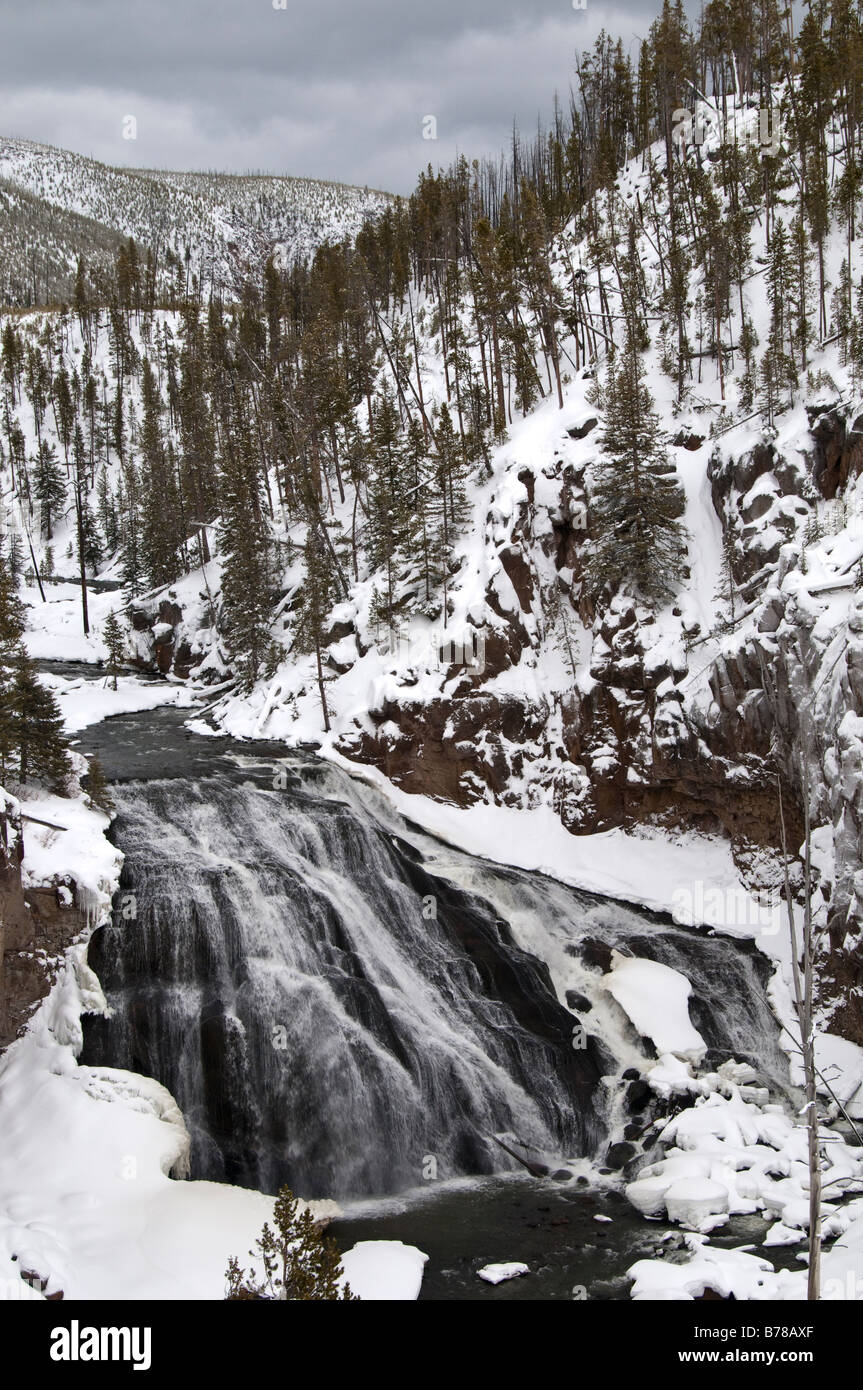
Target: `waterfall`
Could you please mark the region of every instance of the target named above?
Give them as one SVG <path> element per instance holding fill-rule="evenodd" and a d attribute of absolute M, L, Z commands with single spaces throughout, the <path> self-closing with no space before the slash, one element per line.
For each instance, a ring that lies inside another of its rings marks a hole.
<path fill-rule="evenodd" d="M 114 921 L 97 935 L 89 956 L 115 1014 L 110 1020 L 88 1019 L 84 1058 L 155 1076 L 177 1097 L 192 1135 L 192 1174 L 273 1190 L 285 1180 L 308 1196 L 383 1193 L 419 1183 L 431 1159 L 439 1176 L 495 1171 L 503 1156 L 491 1136 L 502 1131 L 553 1151 L 584 1152 L 596 1146 L 601 1126 L 593 1098 L 601 1072 L 601 1048 L 572 1049 L 572 1017 L 556 998 L 546 967 L 518 948 L 489 905 L 429 875 L 407 846 L 345 804 L 292 791 L 272 791 L 222 775 L 193 782 L 166 780 L 117 787 L 114 835 L 127 858 Z"/>
<path fill-rule="evenodd" d="M 682 969 L 694 984 L 693 1022 L 722 1055 L 762 1053 L 780 1076 L 783 1063 L 755 959 L 733 942 L 696 936 L 637 911 L 445 849 L 398 818 L 343 774 L 300 760 L 283 790 L 252 767 L 117 785 L 113 837 L 127 858 L 112 921 L 95 935 L 89 954 L 113 1014 L 85 1020 L 84 1062 L 122 1067 L 157 1078 L 175 1095 L 191 1132 L 191 1174 L 274 1191 L 285 1181 L 306 1197 L 381 1194 L 416 1186 L 426 1177 L 494 1172 L 508 1165 L 494 1134 L 564 1157 L 598 1153 L 606 1138 L 607 1075 L 646 1061 L 643 1046 L 601 984 L 591 953 L 609 943 Z M 567 989 L 576 989 L 591 1012 L 566 1008 Z M 583 1017 L 588 1045 L 573 1046 L 573 1029 Z"/>

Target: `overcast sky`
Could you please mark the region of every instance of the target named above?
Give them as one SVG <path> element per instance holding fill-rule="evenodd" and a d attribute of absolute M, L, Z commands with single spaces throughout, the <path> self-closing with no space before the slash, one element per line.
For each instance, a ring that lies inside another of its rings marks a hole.
<path fill-rule="evenodd" d="M 447 164 L 457 151 L 472 157 L 498 153 L 514 118 L 525 131 L 550 111 L 553 91 L 568 92 L 575 48 L 590 46 L 601 27 L 622 38 L 633 57 L 655 11 L 652 0 L 610 5 L 588 0 L 583 10 L 561 0 L 275 0 L 195 0 L 0 0 L 0 132 L 68 147 L 110 163 L 178 169 L 262 170 L 335 179 L 408 193 L 425 164 Z M 437 140 L 423 139 L 423 119 L 436 117 Z M 137 138 L 123 139 L 124 117 L 135 117 Z"/>

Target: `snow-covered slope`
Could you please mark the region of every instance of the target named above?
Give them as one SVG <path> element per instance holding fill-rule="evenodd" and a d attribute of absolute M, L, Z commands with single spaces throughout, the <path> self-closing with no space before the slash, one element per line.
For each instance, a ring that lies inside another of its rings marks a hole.
<path fill-rule="evenodd" d="M 321 243 L 354 236 L 367 216 L 386 206 L 389 194 L 306 178 L 208 173 L 178 173 L 110 167 L 70 151 L 23 140 L 0 137 L 0 237 L 3 243 L 0 302 L 19 305 L 69 299 L 79 253 L 97 270 L 111 262 L 120 238 L 132 237 L 143 247 L 157 251 L 162 259 L 169 249 L 185 267 L 188 249 L 189 271 L 217 289 L 231 289 L 273 252 L 285 263 L 310 256 Z"/>

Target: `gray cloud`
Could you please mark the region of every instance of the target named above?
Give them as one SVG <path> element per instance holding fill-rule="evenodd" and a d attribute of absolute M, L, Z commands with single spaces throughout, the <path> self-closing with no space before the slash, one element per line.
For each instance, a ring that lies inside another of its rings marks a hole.
<path fill-rule="evenodd" d="M 170 168 L 258 169 L 336 179 L 408 193 L 425 164 L 447 163 L 458 150 L 470 158 L 495 153 L 507 142 L 513 118 L 526 130 L 550 111 L 553 92 L 568 93 L 575 48 L 589 46 L 603 27 L 637 52 L 636 34 L 644 34 L 655 9 L 650 0 L 614 5 L 588 0 L 586 10 L 573 10 L 571 0 L 440 0 L 416 5 L 410 0 L 288 0 L 285 9 L 274 9 L 272 0 L 138 0 L 0 0 L 0 132 L 62 145 L 111 163 Z M 137 119 L 137 140 L 124 140 L 121 123 L 128 114 Z M 437 118 L 437 141 L 422 139 L 424 115 Z"/>

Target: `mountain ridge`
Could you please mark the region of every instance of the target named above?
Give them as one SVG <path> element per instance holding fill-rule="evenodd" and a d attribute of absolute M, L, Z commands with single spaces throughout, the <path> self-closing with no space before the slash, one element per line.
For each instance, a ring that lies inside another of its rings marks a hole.
<path fill-rule="evenodd" d="M 0 235 L 6 248 L 0 288 L 0 300 L 9 307 L 36 307 L 71 299 L 82 238 L 72 219 L 84 218 L 92 260 L 87 264 L 91 274 L 108 274 L 120 240 L 131 237 L 140 246 L 187 268 L 188 274 L 205 277 L 215 292 L 233 294 L 274 253 L 284 266 L 311 257 L 320 245 L 356 235 L 365 220 L 391 202 L 392 196 L 382 191 L 301 176 L 145 169 L 111 165 L 60 147 L 16 137 L 0 136 Z"/>

